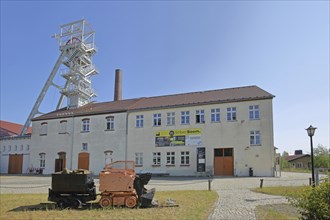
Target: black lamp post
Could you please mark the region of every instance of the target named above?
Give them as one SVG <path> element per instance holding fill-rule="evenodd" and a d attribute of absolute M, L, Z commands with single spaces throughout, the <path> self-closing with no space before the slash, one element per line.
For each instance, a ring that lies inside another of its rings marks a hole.
<path fill-rule="evenodd" d="M 315 131 L 317 128 L 312 126 L 311 124 L 307 129 L 306 128 L 309 138 L 310 136 L 311 150 L 311 157 L 312 173 L 312 186 L 315 187 L 315 183 L 314 168 L 314 162 L 313 147 L 313 143 L 312 138 L 314 135 Z"/>

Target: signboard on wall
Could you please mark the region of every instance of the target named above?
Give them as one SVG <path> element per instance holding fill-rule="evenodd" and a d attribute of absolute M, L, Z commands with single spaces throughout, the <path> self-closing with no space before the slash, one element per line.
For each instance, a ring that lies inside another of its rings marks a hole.
<path fill-rule="evenodd" d="M 205 156 L 205 147 L 198 147 L 197 150 L 197 172 L 205 172 L 206 157 Z"/>
<path fill-rule="evenodd" d="M 155 143 L 157 147 L 168 146 L 198 146 L 202 144 L 201 137 L 202 129 L 198 128 L 194 129 L 190 129 L 170 130 L 162 130 L 157 132 L 155 136 Z"/>

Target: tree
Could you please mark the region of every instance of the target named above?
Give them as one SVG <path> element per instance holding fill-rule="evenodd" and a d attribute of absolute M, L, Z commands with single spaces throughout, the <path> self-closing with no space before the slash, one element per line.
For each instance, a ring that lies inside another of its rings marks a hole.
<path fill-rule="evenodd" d="M 285 151 L 283 151 L 281 158 L 281 169 L 288 168 L 289 168 L 289 164 L 288 161 L 285 160 L 285 157 L 289 155 L 289 153 Z"/>
<path fill-rule="evenodd" d="M 316 168 L 330 168 L 330 153 L 327 147 L 322 146 L 324 145 L 319 144 L 316 149 L 315 147 L 314 150 L 314 164 Z"/>

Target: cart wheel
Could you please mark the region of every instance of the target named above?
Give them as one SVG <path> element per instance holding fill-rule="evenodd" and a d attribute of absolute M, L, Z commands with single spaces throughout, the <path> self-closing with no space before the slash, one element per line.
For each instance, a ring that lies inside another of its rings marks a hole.
<path fill-rule="evenodd" d="M 99 204 L 102 208 L 106 208 L 111 206 L 112 204 L 112 199 L 108 197 L 102 197 L 99 202 Z"/>
<path fill-rule="evenodd" d="M 67 204 L 65 200 L 60 200 L 57 202 L 57 206 L 61 209 L 62 209 L 66 208 Z"/>
<path fill-rule="evenodd" d="M 137 203 L 136 198 L 137 197 L 132 196 L 127 198 L 126 197 L 125 204 L 128 208 L 132 208 L 136 206 Z"/>

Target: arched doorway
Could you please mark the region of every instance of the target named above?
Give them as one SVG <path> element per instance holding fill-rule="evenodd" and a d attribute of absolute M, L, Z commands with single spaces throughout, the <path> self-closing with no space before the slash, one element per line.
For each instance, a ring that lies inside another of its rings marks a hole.
<path fill-rule="evenodd" d="M 58 152 L 58 159 L 55 159 L 55 172 L 59 172 L 63 171 L 66 167 L 66 152 Z"/>
<path fill-rule="evenodd" d="M 78 169 L 82 169 L 89 170 L 89 153 L 83 152 L 81 153 L 79 153 L 78 156 Z"/>

